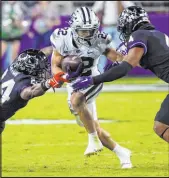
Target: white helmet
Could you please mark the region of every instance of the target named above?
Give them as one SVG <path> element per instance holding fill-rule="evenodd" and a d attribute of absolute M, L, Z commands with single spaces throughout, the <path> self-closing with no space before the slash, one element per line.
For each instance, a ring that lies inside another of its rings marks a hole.
<path fill-rule="evenodd" d="M 87 7 L 82 7 L 76 9 L 71 16 L 71 18 L 69 22 L 70 26 L 72 30 L 74 40 L 79 43 L 83 45 L 89 45 L 89 46 L 93 44 L 96 39 L 98 32 L 98 31 L 100 24 L 98 17 L 96 15 L 93 10 L 92 10 Z"/>

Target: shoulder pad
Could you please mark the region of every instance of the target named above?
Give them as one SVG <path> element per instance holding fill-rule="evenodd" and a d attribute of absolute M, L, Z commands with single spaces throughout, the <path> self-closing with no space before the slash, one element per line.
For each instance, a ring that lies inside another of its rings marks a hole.
<path fill-rule="evenodd" d="M 102 40 L 103 43 L 108 44 L 112 41 L 112 39 L 111 35 L 103 32 L 99 32 L 101 33 L 98 33 L 98 37 L 101 41 Z"/>
<path fill-rule="evenodd" d="M 57 29 L 51 34 L 50 39 L 52 45 L 54 49 L 60 52 L 61 51 L 61 47 L 63 46 L 66 35 L 67 37 L 68 31 L 69 28 L 59 28 Z"/>

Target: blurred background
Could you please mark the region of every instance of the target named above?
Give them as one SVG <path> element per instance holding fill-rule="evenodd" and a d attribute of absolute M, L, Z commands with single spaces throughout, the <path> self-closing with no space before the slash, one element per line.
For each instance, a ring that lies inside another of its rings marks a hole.
<path fill-rule="evenodd" d="M 168 93 L 168 84 L 159 79 L 148 70 L 136 67 L 127 76 L 112 82 L 104 83 L 103 91 L 96 99 L 98 117 L 102 127 L 108 131 L 118 143 L 132 150 L 134 171 L 124 171 L 119 168 L 119 163 L 117 159 L 111 152 L 106 149 L 99 156 L 86 161 L 83 157 L 83 153 L 87 144 L 87 132 L 76 124 L 75 117 L 70 113 L 67 102 L 67 95 L 65 85 L 62 88 L 55 90 L 55 93 L 51 90 L 44 95 L 31 100 L 26 107 L 20 110 L 6 122 L 6 128 L 3 134 L 2 141 L 3 145 L 2 154 L 2 176 L 5 177 L 57 176 L 102 176 L 125 176 L 129 177 L 146 176 L 163 176 L 168 177 L 169 160 L 168 157 L 169 146 L 153 132 L 153 126 L 154 118 L 162 102 Z M 21 51 L 30 48 L 44 49 L 48 50 L 50 46 L 50 36 L 54 29 L 68 26 L 67 22 L 71 14 L 77 7 L 86 6 L 93 8 L 101 21 L 101 25 L 100 29 L 112 35 L 115 49 L 119 44 L 118 33 L 116 29 L 118 16 L 124 8 L 135 4 L 145 8 L 153 25 L 160 31 L 166 33 L 169 37 L 169 2 L 165 1 L 2 1 L 1 54 L 1 72 L 5 70 Z M 100 69 L 105 65 L 105 57 L 101 55 L 100 60 L 101 64 Z M 48 55 L 49 61 L 52 55 Z"/>
<path fill-rule="evenodd" d="M 116 29 L 117 21 L 118 16 L 123 9 L 128 6 L 134 5 L 138 5 L 144 7 L 147 11 L 149 15 L 151 21 L 154 26 L 159 30 L 169 35 L 169 2 L 165 1 L 99 1 L 37 1 L 2 1 L 2 18 L 1 53 L 1 65 L 3 72 L 16 57 L 19 52 L 24 50 L 28 48 L 36 48 L 38 49 L 48 47 L 50 46 L 50 36 L 54 29 L 57 28 L 67 27 L 68 26 L 67 22 L 72 12 L 78 7 L 83 6 L 87 6 L 91 8 L 95 11 L 99 18 L 101 22 L 101 26 L 100 30 L 111 34 L 113 39 L 115 49 L 119 44 L 120 42 L 118 37 L 119 35 Z M 150 71 L 138 68 L 134 68 L 129 75 L 136 75 L 141 76 L 146 75 L 150 76 L 154 75 Z M 100 61 L 103 63 L 105 62 L 104 57 L 105 56 L 101 56 L 102 60 Z"/>

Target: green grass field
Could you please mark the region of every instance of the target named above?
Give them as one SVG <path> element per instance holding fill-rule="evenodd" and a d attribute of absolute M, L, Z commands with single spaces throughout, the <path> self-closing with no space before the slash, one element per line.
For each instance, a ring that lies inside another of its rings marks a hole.
<path fill-rule="evenodd" d="M 105 83 L 106 84 L 165 84 L 165 82 L 160 79 L 156 77 L 151 76 L 153 77 L 131 77 L 125 76 L 127 77 L 124 77 L 114 81 Z"/>
<path fill-rule="evenodd" d="M 105 148 L 99 155 L 88 158 L 84 158 L 83 154 L 87 146 L 87 134 L 84 128 L 74 124 L 70 125 L 69 124 L 51 125 L 7 125 L 2 137 L 2 177 L 34 177 L 38 176 L 43 177 L 52 176 L 50 177 L 65 176 L 77 176 L 81 177 L 88 176 L 92 177 L 97 176 L 107 177 L 105 176 L 114 177 L 125 176 L 129 177 L 134 176 L 169 176 L 169 148 L 168 144 L 159 138 L 153 131 L 153 123 L 155 115 L 159 108 L 162 101 L 168 92 L 137 92 L 133 93 L 101 93 L 97 99 L 98 116 L 102 119 L 116 120 L 119 122 L 106 123 L 102 123 L 101 126 L 108 131 L 116 142 L 132 150 L 132 160 L 134 168 L 130 170 L 121 170 L 120 167 L 119 161 L 115 154 L 109 150 Z M 28 106 L 17 112 L 12 119 L 22 119 L 26 118 L 45 119 L 75 119 L 70 113 L 66 103 L 67 93 L 48 93 L 43 96 L 32 100 L 28 105 Z"/>

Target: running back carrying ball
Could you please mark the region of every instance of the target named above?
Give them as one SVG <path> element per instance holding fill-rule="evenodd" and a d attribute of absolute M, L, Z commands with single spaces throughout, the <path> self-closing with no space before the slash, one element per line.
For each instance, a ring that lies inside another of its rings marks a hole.
<path fill-rule="evenodd" d="M 66 56 L 62 61 L 61 66 L 62 70 L 66 73 L 71 72 L 71 71 L 74 72 L 78 69 L 79 65 L 81 65 L 79 73 L 81 73 L 83 69 L 83 64 L 82 60 L 79 56 L 73 55 L 69 55 L 71 56 Z"/>

